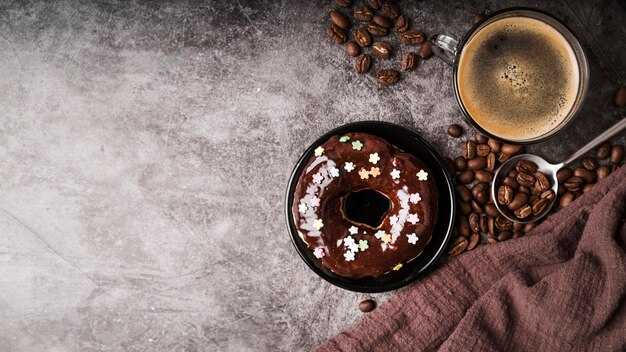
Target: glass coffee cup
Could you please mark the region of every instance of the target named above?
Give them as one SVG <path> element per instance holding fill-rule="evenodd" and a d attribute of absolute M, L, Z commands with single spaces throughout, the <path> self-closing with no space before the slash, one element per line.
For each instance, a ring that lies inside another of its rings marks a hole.
<path fill-rule="evenodd" d="M 478 23 L 459 41 L 445 35 L 434 35 L 429 39 L 436 55 L 454 67 L 453 83 L 456 100 L 467 121 L 483 134 L 500 141 L 517 144 L 529 144 L 546 140 L 564 128 L 580 111 L 587 93 L 589 82 L 589 69 L 586 55 L 578 40 L 564 24 L 552 16 L 539 10 L 524 8 L 508 8 L 493 13 Z"/>

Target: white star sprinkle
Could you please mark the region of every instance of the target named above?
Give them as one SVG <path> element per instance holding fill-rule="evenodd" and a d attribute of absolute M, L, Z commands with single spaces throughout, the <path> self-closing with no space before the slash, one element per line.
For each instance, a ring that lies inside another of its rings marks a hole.
<path fill-rule="evenodd" d="M 349 246 L 350 251 L 355 252 L 357 252 L 359 249 L 359 245 L 355 243 L 353 243 L 353 244 Z"/>
<path fill-rule="evenodd" d="M 419 193 L 414 193 L 412 194 L 411 194 L 409 199 L 411 203 L 416 204 L 420 202 L 421 201 L 421 197 Z"/>
<path fill-rule="evenodd" d="M 339 169 L 335 167 L 333 167 L 329 169 L 329 174 L 333 177 L 339 177 Z"/>
<path fill-rule="evenodd" d="M 418 221 L 419 223 L 419 218 L 417 214 L 409 214 L 407 220 L 408 221 L 413 224 L 415 225 Z"/>
<path fill-rule="evenodd" d="M 398 216 L 396 215 L 394 215 L 389 218 L 389 220 L 391 225 L 395 225 L 396 224 L 398 220 Z"/>
<path fill-rule="evenodd" d="M 417 176 L 419 181 L 426 181 L 428 177 L 428 173 L 426 171 L 422 170 L 421 170 L 415 175 Z"/>
<path fill-rule="evenodd" d="M 374 153 L 369 155 L 369 161 L 374 164 L 378 164 L 377 163 L 380 159 L 378 153 Z"/>
<path fill-rule="evenodd" d="M 305 214 L 307 212 L 308 208 L 306 204 L 302 203 L 300 203 L 299 206 L 299 211 L 301 214 Z"/>
<path fill-rule="evenodd" d="M 419 237 L 414 233 L 412 233 L 407 236 L 407 238 L 409 243 L 415 245 L 419 239 Z"/>
<path fill-rule="evenodd" d="M 351 251 L 348 251 L 344 253 L 345 260 L 348 261 L 353 261 L 355 258 L 355 252 Z"/>
<path fill-rule="evenodd" d="M 347 162 L 344 164 L 344 168 L 347 172 L 351 172 L 355 167 L 353 163 L 351 162 Z"/>
<path fill-rule="evenodd" d="M 399 179 L 400 177 L 400 171 L 396 169 L 393 169 L 390 173 L 390 174 L 392 177 L 392 179 Z"/>
<path fill-rule="evenodd" d="M 386 233 L 382 230 L 379 230 L 379 231 L 375 233 L 375 237 L 380 240 L 385 234 Z"/>
<path fill-rule="evenodd" d="M 344 246 L 348 246 L 349 247 L 355 243 L 355 240 L 349 234 L 344 240 Z"/>
<path fill-rule="evenodd" d="M 321 173 L 317 173 L 312 176 L 312 178 L 313 182 L 318 184 L 322 184 L 321 183 L 324 178 Z"/>
<path fill-rule="evenodd" d="M 351 226 L 349 229 L 349 233 L 354 235 L 358 233 L 358 228 L 355 226 Z"/>

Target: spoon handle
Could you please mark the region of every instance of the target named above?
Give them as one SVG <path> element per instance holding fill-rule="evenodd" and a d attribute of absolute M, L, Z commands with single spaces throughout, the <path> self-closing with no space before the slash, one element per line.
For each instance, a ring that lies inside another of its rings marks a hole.
<path fill-rule="evenodd" d="M 626 128 L 626 118 L 624 118 L 618 122 L 599 135 L 583 147 L 573 154 L 564 162 L 564 166 L 569 164 L 575 160 L 582 156 L 597 146 L 606 141 L 612 137 Z"/>

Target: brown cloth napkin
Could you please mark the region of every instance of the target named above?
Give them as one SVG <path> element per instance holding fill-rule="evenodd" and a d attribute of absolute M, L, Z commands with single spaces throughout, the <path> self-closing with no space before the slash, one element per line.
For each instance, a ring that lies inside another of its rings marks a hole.
<path fill-rule="evenodd" d="M 319 346 L 318 351 L 491 351 L 626 351 L 626 227 L 624 223 L 626 196 L 626 166 L 622 168 L 563 210 L 553 215 L 524 237 L 496 244 L 481 246 L 452 260 L 415 284 L 399 293 L 356 325 Z"/>

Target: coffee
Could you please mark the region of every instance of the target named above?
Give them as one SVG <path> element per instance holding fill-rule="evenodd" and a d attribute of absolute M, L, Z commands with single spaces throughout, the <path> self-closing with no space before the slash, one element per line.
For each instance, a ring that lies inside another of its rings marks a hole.
<path fill-rule="evenodd" d="M 466 110 L 479 126 L 496 136 L 509 140 L 530 140 L 549 133 L 565 120 L 576 103 L 580 82 L 578 62 L 572 47 L 561 33 L 545 22 L 527 17 L 506 17 L 488 23 L 478 30 L 467 42 L 459 58 L 457 80 L 459 95 Z"/>

